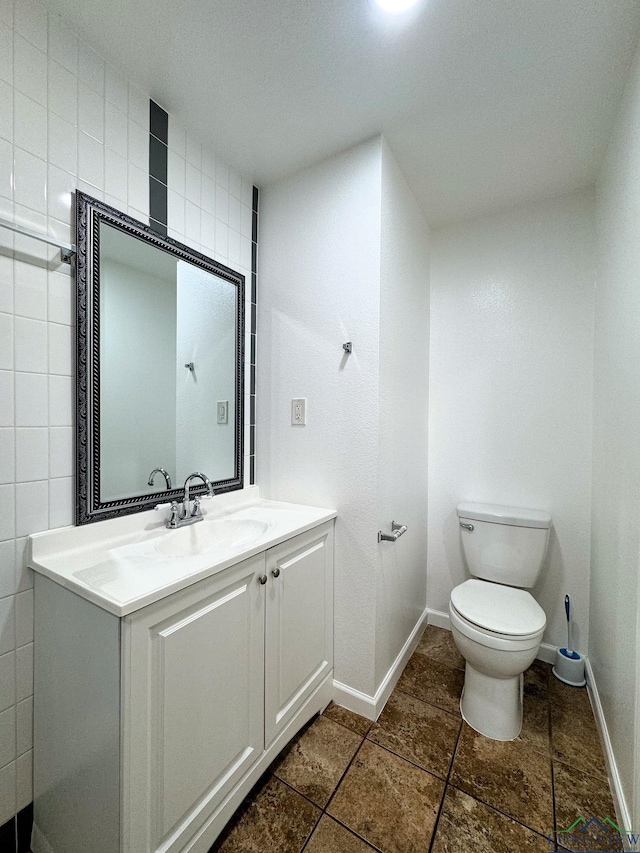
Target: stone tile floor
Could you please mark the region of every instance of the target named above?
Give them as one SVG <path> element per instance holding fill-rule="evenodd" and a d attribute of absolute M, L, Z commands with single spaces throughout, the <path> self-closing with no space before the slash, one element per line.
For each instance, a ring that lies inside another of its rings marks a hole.
<path fill-rule="evenodd" d="M 579 816 L 616 819 L 597 729 L 586 690 L 566 686 L 553 677 L 550 666 L 537 661 L 525 674 L 524 724 L 520 737 L 507 743 L 486 739 L 462 722 L 458 708 L 465 667 L 449 632 L 429 625 L 376 724 L 331 703 L 322 716 L 316 717 L 284 750 L 238 810 L 210 853 L 365 853 L 377 850 L 386 853 L 531 853 L 585 848 L 549 843 L 548 836 L 569 827 Z M 608 846 L 589 845 L 589 850 L 623 848 Z"/>

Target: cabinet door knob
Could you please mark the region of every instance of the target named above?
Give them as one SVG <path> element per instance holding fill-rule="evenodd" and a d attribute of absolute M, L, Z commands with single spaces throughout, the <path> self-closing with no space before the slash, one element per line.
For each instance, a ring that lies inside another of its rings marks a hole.
<path fill-rule="evenodd" d="M 280 569 L 278 568 L 276 568 L 272 570 L 272 574 L 274 578 L 278 578 L 280 574 Z"/>
<path fill-rule="evenodd" d="M 263 585 L 267 583 L 267 576 L 265 575 L 263 575 L 259 577 L 259 581 L 261 585 Z"/>

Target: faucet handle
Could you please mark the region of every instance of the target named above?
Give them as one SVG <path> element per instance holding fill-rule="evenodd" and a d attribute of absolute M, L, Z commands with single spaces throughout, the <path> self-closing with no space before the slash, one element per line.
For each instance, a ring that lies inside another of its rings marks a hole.
<path fill-rule="evenodd" d="M 170 516 L 165 527 L 173 529 L 179 526 L 180 514 L 178 502 L 175 500 L 171 502 L 170 509 Z"/>
<path fill-rule="evenodd" d="M 202 517 L 201 509 L 200 506 L 201 496 L 197 495 L 194 498 L 194 504 L 193 509 L 191 513 L 191 517 L 196 518 Z"/>

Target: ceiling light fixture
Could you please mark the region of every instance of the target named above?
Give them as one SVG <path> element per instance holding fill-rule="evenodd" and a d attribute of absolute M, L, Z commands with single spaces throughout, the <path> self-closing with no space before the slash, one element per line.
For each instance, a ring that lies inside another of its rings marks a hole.
<path fill-rule="evenodd" d="M 399 14 L 407 11 L 418 3 L 420 0 L 376 0 L 377 5 L 386 12 L 392 14 Z"/>

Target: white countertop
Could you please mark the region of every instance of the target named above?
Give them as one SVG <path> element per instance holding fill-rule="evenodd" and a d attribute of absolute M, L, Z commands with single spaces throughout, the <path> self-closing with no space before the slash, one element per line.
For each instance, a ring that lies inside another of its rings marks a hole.
<path fill-rule="evenodd" d="M 83 526 L 62 528 L 31 536 L 28 561 L 30 567 L 111 613 L 122 617 L 335 517 L 334 510 L 260 499 L 256 490 L 245 490 L 244 501 L 223 496 L 202 503 L 204 521 L 176 530 L 166 530 L 166 512 L 146 512 Z M 184 547 L 196 552 L 184 553 Z"/>

